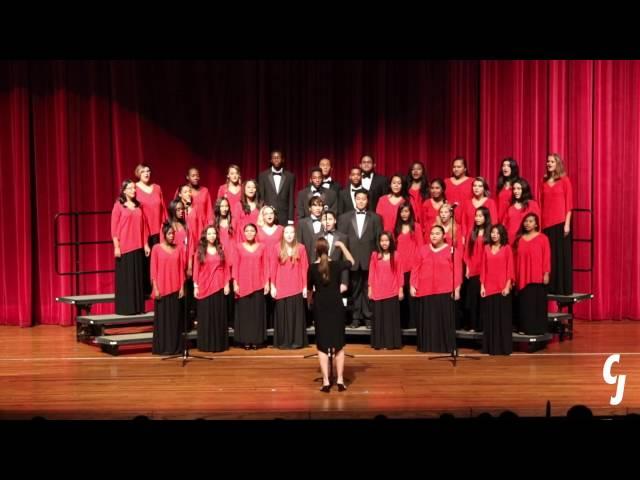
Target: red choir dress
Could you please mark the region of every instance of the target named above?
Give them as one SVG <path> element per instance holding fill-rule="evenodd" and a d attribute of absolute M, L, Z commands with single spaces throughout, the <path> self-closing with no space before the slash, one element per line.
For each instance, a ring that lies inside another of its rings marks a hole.
<path fill-rule="evenodd" d="M 221 258 L 219 252 L 212 254 L 206 252 L 203 263 L 197 254 L 194 259 L 193 274 L 194 287 L 197 287 L 197 310 L 198 326 L 197 330 L 198 336 L 198 341 L 197 345 L 199 350 L 209 352 L 220 352 L 228 349 L 228 329 L 227 298 L 224 294 L 224 287 L 229 286 L 230 276 L 230 260 L 223 246 L 224 262 Z"/>
<path fill-rule="evenodd" d="M 423 238 L 425 244 L 430 243 L 430 234 L 431 228 L 436 222 L 439 216 L 439 208 L 441 207 L 435 208 L 431 198 L 429 198 L 422 203 L 421 223 L 423 231 Z"/>
<path fill-rule="evenodd" d="M 167 251 L 162 244 L 154 245 L 151 255 L 151 279 L 156 285 L 159 292 L 153 291 L 155 301 L 154 306 L 154 321 L 152 354 L 171 355 L 180 353 L 183 348 L 182 334 L 185 328 L 184 313 L 179 296 L 179 292 L 183 287 L 185 279 L 185 250 L 177 246 Z M 159 293 L 160 297 L 156 298 L 156 293 Z"/>
<path fill-rule="evenodd" d="M 260 208 L 256 208 L 248 213 L 243 210 L 242 205 L 240 203 L 235 206 L 235 209 L 232 213 L 234 223 L 233 227 L 235 231 L 235 238 L 238 243 L 245 241 L 246 239 L 244 235 L 244 229 L 247 224 L 254 224 L 259 232 L 258 221 L 258 217 L 260 212 Z"/>
<path fill-rule="evenodd" d="M 267 265 L 264 245 L 258 243 L 256 250 L 252 252 L 246 249 L 243 243 L 239 243 L 236 247 L 232 267 L 232 276 L 239 286 L 239 290 L 236 294 L 236 303 L 234 329 L 234 343 L 248 345 L 256 347 L 265 343 L 266 339 L 266 316 L 264 287 L 267 280 Z"/>
<path fill-rule="evenodd" d="M 416 297 L 419 301 L 416 333 L 417 347 L 419 352 L 451 352 L 455 346 L 455 307 L 452 295 L 452 288 L 459 288 L 462 282 L 462 263 L 460 250 L 456 250 L 452 260 L 451 248 L 447 243 L 435 250 L 430 242 L 423 246 L 419 253 L 419 258 L 411 272 L 411 286 L 416 289 Z"/>
<path fill-rule="evenodd" d="M 517 304 L 519 331 L 529 335 L 540 335 L 547 332 L 547 289 L 543 282 L 545 272 L 551 272 L 551 256 L 549 240 L 545 234 L 540 233 L 530 241 L 522 237 L 518 240 L 514 253 L 515 261 L 515 273 L 517 289 Z"/>
<path fill-rule="evenodd" d="M 511 293 L 505 296 L 501 295 L 508 281 L 514 282 L 515 277 L 513 256 L 511 248 L 508 244 L 499 248 L 498 252 L 493 253 L 490 245 L 485 245 L 480 271 L 480 281 L 485 290 L 485 296 L 480 300 L 481 322 L 484 328 L 483 339 L 483 352 L 492 355 L 508 355 L 512 353 L 512 331 L 513 327 L 512 310 L 512 297 Z"/>
<path fill-rule="evenodd" d="M 448 204 L 453 204 L 457 203 L 459 206 L 455 211 L 455 221 L 462 224 L 462 206 L 465 201 L 473 197 L 473 193 L 472 188 L 473 184 L 473 180 L 471 177 L 467 177 L 461 184 L 457 185 L 453 184 L 451 177 L 445 179 L 445 184 L 446 188 L 445 195 Z"/>
<path fill-rule="evenodd" d="M 490 220 L 491 225 L 500 223 L 498 220 L 497 206 L 494 200 L 484 196 L 485 199 L 483 203 L 477 207 L 473 204 L 473 199 L 467 199 L 459 208 L 463 209 L 461 214 L 462 220 L 462 224 L 461 222 L 463 236 L 466 238 L 467 234 L 472 231 L 475 224 L 475 215 L 477 208 L 484 207 L 489 210 Z"/>
<path fill-rule="evenodd" d="M 509 244 L 513 246 L 518 233 L 520 229 L 525 216 L 530 213 L 537 213 L 539 220 L 541 213 L 539 205 L 535 200 L 528 200 L 526 207 L 521 208 L 517 208 L 515 203 L 508 208 L 503 217 L 503 224 L 507 231 Z"/>
<path fill-rule="evenodd" d="M 542 193 L 541 197 L 542 223 L 540 227 L 549 239 L 551 251 L 551 265 L 550 280 L 548 288 L 550 293 L 569 295 L 573 293 L 572 234 L 572 229 L 565 238 L 564 231 L 564 224 L 567 213 L 573 209 L 573 195 L 571 182 L 566 175 L 556 180 L 552 187 L 545 180 L 541 188 Z"/>
<path fill-rule="evenodd" d="M 513 192 L 511 184 L 507 188 L 506 184 L 499 192 L 497 197 L 498 217 L 498 221 L 491 220 L 495 223 L 500 223 L 504 224 L 504 217 L 511 204 L 512 200 Z"/>
<path fill-rule="evenodd" d="M 473 250 L 470 249 L 471 232 L 467 235 L 465 243 L 463 260 L 468 270 L 468 279 L 465 275 L 465 283 L 463 303 L 465 312 L 463 322 L 466 329 L 479 332 L 483 331 L 483 327 L 480 315 L 480 270 L 485 243 L 488 233 L 485 228 L 485 234 L 477 237 L 473 245 Z"/>
<path fill-rule="evenodd" d="M 111 218 L 111 237 L 119 240 L 121 256 L 115 259 L 115 313 L 121 315 L 132 315 L 144 312 L 145 292 L 151 291 L 145 283 L 145 266 L 145 259 L 144 246 L 147 242 L 149 235 L 149 229 L 147 220 L 141 208 L 138 207 L 131 209 L 116 201 L 113 208 Z"/>
<path fill-rule="evenodd" d="M 280 256 L 280 245 L 271 245 L 270 264 L 269 270 L 272 283 L 276 290 L 274 320 L 274 347 L 282 349 L 289 349 L 302 348 L 308 346 L 308 339 L 306 329 L 306 312 L 305 301 L 303 297 L 303 291 L 306 287 L 309 263 L 305 247 L 301 244 L 297 244 L 298 261 L 293 261 L 289 258 L 282 263 Z"/>
<path fill-rule="evenodd" d="M 405 202 L 405 200 L 401 199 L 398 204 L 394 205 L 391 203 L 389 195 L 384 195 L 379 200 L 376 209 L 376 213 L 382 218 L 383 224 L 383 231 L 393 232 L 395 228 L 395 225 L 399 209 Z"/>
<path fill-rule="evenodd" d="M 419 258 L 419 254 L 420 250 L 424 244 L 421 225 L 417 222 L 414 226 L 414 231 L 398 235 L 396 239 L 396 247 L 398 255 L 401 260 L 401 268 L 403 275 L 403 289 L 404 297 L 400 304 L 401 327 L 405 328 L 416 328 L 416 317 L 417 311 L 415 298 L 411 297 L 410 292 L 410 273 L 412 268 Z"/>
<path fill-rule="evenodd" d="M 242 191 L 242 185 L 240 186 L 240 190 L 235 194 L 229 191 L 227 184 L 224 184 L 219 187 L 217 195 L 217 199 L 224 198 L 228 199 L 230 208 L 233 212 L 233 208 L 240 203 Z"/>
<path fill-rule="evenodd" d="M 371 346 L 375 349 L 397 349 L 402 347 L 402 335 L 400 317 L 400 304 L 398 296 L 404 280 L 403 269 L 404 265 L 401 256 L 397 251 L 394 255 L 393 264 L 390 258 L 386 260 L 380 258 L 378 252 L 372 252 L 369 265 L 369 286 L 371 290 L 371 296 L 373 315 L 371 323 Z"/>

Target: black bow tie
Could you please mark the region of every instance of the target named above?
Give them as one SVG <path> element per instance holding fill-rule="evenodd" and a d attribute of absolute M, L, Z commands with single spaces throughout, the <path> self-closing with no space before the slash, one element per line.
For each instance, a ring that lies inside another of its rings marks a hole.
<path fill-rule="evenodd" d="M 282 171 L 278 172 L 272 171 L 272 173 L 274 176 L 277 175 L 281 176 L 282 175 Z"/>
<path fill-rule="evenodd" d="M 358 211 L 355 213 L 360 214 L 364 214 L 362 215 L 366 214 L 366 211 Z"/>
<path fill-rule="evenodd" d="M 368 173 L 362 173 L 362 177 L 363 179 L 370 178 L 371 178 L 371 177 L 373 173 L 374 172 L 370 172 Z"/>
<path fill-rule="evenodd" d="M 316 218 L 312 218 L 312 222 L 320 222 L 320 219 Z"/>
<path fill-rule="evenodd" d="M 331 178 L 330 177 L 328 178 L 324 180 L 323 179 L 323 183 L 327 184 L 331 184 L 333 182 Z"/>

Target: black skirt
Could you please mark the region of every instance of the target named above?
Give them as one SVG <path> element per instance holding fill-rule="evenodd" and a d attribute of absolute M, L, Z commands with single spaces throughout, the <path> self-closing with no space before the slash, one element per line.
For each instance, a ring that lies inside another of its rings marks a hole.
<path fill-rule="evenodd" d="M 225 296 L 225 300 L 227 304 L 227 322 L 228 326 L 232 328 L 234 327 L 235 311 L 235 305 L 236 301 L 233 292 L 234 292 L 233 285 L 233 280 L 230 280 L 229 284 L 229 288 L 230 294 Z"/>
<path fill-rule="evenodd" d="M 178 297 L 178 291 L 155 300 L 154 311 L 154 326 L 153 333 L 152 354 L 167 355 L 179 354 L 183 349 L 183 343 L 182 334 L 184 330 L 183 303 Z"/>
<path fill-rule="evenodd" d="M 544 284 L 529 284 L 524 289 L 519 291 L 517 295 L 518 322 L 520 331 L 528 335 L 540 335 L 548 332 L 547 305 L 547 292 Z"/>
<path fill-rule="evenodd" d="M 308 338 L 306 330 L 306 311 L 305 302 L 302 294 L 298 294 L 281 299 L 275 299 L 274 318 L 274 347 L 282 349 L 289 349 L 302 348 L 308 346 Z"/>
<path fill-rule="evenodd" d="M 254 345 L 261 345 L 265 343 L 266 339 L 266 319 L 265 298 L 262 288 L 247 296 L 237 299 L 235 312 L 234 339 L 235 344 Z"/>
<path fill-rule="evenodd" d="M 376 349 L 384 348 L 391 349 L 402 348 L 402 336 L 400 320 L 400 303 L 397 296 L 388 299 L 372 301 L 372 308 L 373 312 L 371 334 L 371 346 Z"/>
<path fill-rule="evenodd" d="M 138 249 L 122 255 L 121 257 L 115 259 L 115 313 L 121 315 L 131 315 L 143 313 L 145 306 L 145 290 L 144 281 L 145 257 L 143 249 Z"/>
<path fill-rule="evenodd" d="M 483 331 L 483 326 L 480 314 L 480 291 L 481 287 L 479 275 L 468 278 L 465 280 L 466 286 L 464 295 L 465 317 L 466 328 L 479 332 Z"/>
<path fill-rule="evenodd" d="M 150 262 L 151 258 L 150 254 L 147 258 L 145 255 L 144 280 L 144 291 L 145 299 L 150 297 L 152 290 L 152 285 L 150 275 Z M 158 234 L 148 236 L 148 244 L 151 251 L 153 246 L 160 243 L 160 235 Z"/>
<path fill-rule="evenodd" d="M 416 305 L 416 298 L 410 295 L 410 271 L 404 273 L 404 280 L 403 291 L 404 297 L 400 304 L 400 308 L 401 328 L 416 328 L 416 314 L 417 310 Z"/>
<path fill-rule="evenodd" d="M 183 300 L 184 313 L 186 316 L 188 324 L 188 329 L 191 330 L 194 328 L 194 324 L 197 318 L 197 302 L 194 295 L 194 283 L 192 278 L 187 278 L 184 284 L 184 302 Z"/>
<path fill-rule="evenodd" d="M 444 293 L 442 294 L 430 295 L 423 297 L 419 297 L 416 337 L 417 350 L 421 352 L 438 352 L 447 353 L 452 352 L 455 345 L 455 315 L 454 311 L 455 305 L 450 293 Z"/>
<path fill-rule="evenodd" d="M 563 295 L 569 295 L 573 293 L 573 275 L 572 252 L 572 230 L 566 238 L 564 235 L 564 223 L 561 223 L 545 229 L 543 232 L 549 239 L 551 254 L 551 269 L 548 290 L 551 293 Z"/>
<path fill-rule="evenodd" d="M 197 300 L 197 318 L 198 322 L 197 331 L 197 345 L 199 350 L 206 352 L 218 352 L 227 350 L 229 346 L 228 338 L 227 301 L 227 297 L 222 289 L 217 292 L 203 299 Z"/>
<path fill-rule="evenodd" d="M 483 342 L 482 352 L 492 355 L 508 355 L 512 353 L 512 295 L 503 296 L 500 292 L 480 299 L 480 312 L 484 327 Z"/>

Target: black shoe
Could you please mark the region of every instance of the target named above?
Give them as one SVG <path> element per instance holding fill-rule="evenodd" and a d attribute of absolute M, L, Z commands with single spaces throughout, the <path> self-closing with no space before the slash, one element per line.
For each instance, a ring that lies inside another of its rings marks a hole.
<path fill-rule="evenodd" d="M 331 385 L 323 385 L 320 390 L 321 392 L 325 393 L 329 393 L 330 391 Z"/>
<path fill-rule="evenodd" d="M 246 344 L 248 345 L 244 345 L 244 349 L 246 350 L 250 350 L 250 345 Z"/>
<path fill-rule="evenodd" d="M 347 389 L 345 385 L 346 384 L 341 383 L 337 383 L 338 391 L 341 392 L 345 391 Z"/>
<path fill-rule="evenodd" d="M 257 346 L 256 345 L 252 345 L 252 349 L 255 350 L 257 350 Z"/>

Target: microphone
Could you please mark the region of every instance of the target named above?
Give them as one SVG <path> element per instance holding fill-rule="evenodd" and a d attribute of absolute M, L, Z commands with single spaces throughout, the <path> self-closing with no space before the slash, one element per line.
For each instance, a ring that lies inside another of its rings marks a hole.
<path fill-rule="evenodd" d="M 457 208 L 459 205 L 459 203 L 457 202 L 452 203 L 454 204 L 450 204 L 450 208 L 453 209 Z"/>

